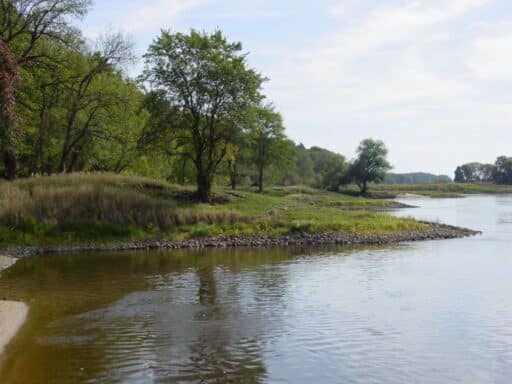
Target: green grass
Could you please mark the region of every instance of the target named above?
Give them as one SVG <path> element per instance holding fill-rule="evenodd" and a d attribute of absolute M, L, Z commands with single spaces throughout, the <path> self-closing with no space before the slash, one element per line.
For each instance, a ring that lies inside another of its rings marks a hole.
<path fill-rule="evenodd" d="M 382 198 L 386 199 L 393 198 L 406 193 L 421 195 L 431 197 L 439 197 L 443 198 L 460 197 L 466 194 L 505 194 L 512 193 L 512 186 L 508 185 L 499 185 L 488 183 L 441 183 L 437 184 L 372 184 L 367 197 L 374 198 Z M 342 188 L 342 192 L 353 194 L 358 192 L 357 186 L 351 185 L 346 187 Z"/>
<path fill-rule="evenodd" d="M 94 241 L 100 243 L 150 238 L 184 239 L 198 237 L 222 235 L 280 235 L 288 233 L 334 231 L 348 233 L 374 234 L 416 230 L 423 230 L 424 225 L 408 218 L 396 218 L 384 213 L 371 212 L 367 210 L 351 211 L 342 208 L 358 208 L 388 207 L 390 201 L 356 197 L 330 192 L 320 191 L 304 186 L 272 188 L 261 194 L 249 189 L 234 192 L 220 187 L 215 192 L 218 196 L 225 197 L 226 203 L 213 205 L 193 203 L 185 197 L 194 189 L 147 178 L 106 174 L 72 174 L 19 180 L 12 183 L 0 182 L 0 246 L 70 244 Z"/>

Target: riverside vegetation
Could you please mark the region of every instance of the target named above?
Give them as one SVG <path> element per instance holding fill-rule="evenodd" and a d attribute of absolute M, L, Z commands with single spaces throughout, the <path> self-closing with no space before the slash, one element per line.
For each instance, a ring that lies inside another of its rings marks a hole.
<path fill-rule="evenodd" d="M 233 192 L 226 188 L 219 188 L 213 195 L 211 204 L 196 203 L 193 189 L 148 178 L 107 174 L 72 174 L 68 175 L 26 179 L 0 184 L 0 242 L 4 245 L 36 245 L 69 244 L 87 241 L 103 242 L 153 238 L 162 238 L 178 240 L 212 236 L 269 235 L 276 236 L 292 233 L 334 232 L 370 234 L 394 233 L 425 230 L 426 225 L 409 218 L 396 218 L 378 211 L 395 207 L 391 201 L 347 196 L 332 192 L 316 190 L 310 187 L 275 187 L 262 194 L 246 189 Z"/>
<path fill-rule="evenodd" d="M 368 197 L 393 197 L 397 192 L 376 188 L 391 168 L 384 142 L 368 138 L 362 141 L 353 160 L 325 149 L 297 144 L 287 137 L 281 114 L 262 92 L 268 78 L 249 66 L 241 42 L 230 42 L 220 30 L 176 33 L 164 29 L 152 42 L 143 58 L 145 68 L 137 78 L 128 78 L 125 68 L 135 59 L 130 42 L 119 33 L 105 34 L 91 44 L 72 22 L 86 15 L 92 5 L 89 0 L 0 0 L 0 152 L 3 160 L 0 171 L 7 181 L 0 185 L 0 245 L 70 244 L 75 242 L 157 238 L 180 239 L 214 236 L 264 235 L 279 236 L 289 233 L 313 233 L 328 232 L 372 234 L 399 233 L 427 230 L 428 226 L 410 219 L 398 219 L 381 212 L 396 203 Z"/>

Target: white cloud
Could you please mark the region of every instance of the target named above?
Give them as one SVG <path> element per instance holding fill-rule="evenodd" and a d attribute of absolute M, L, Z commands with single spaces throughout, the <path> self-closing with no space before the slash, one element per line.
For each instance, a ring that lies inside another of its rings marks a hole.
<path fill-rule="evenodd" d="M 492 113 L 500 113 L 491 121 L 510 121 L 511 114 L 505 111 L 503 100 L 482 101 L 470 72 L 465 68 L 466 46 L 461 47 L 455 37 L 458 23 L 463 23 L 467 14 L 487 4 L 491 0 L 455 0 L 449 1 L 410 1 L 404 6 L 386 6 L 371 10 L 361 20 L 352 20 L 348 27 L 339 28 L 312 47 L 305 47 L 302 54 L 290 52 L 267 71 L 272 81 L 267 90 L 283 111 L 287 124 L 300 141 L 322 145 L 349 155 L 362 137 L 373 136 L 381 138 L 388 142 L 392 153 L 405 152 L 403 142 L 420 142 L 447 147 L 455 145 L 467 127 L 480 127 L 488 121 Z M 415 165 L 415 155 L 424 159 L 431 154 L 407 153 L 409 160 L 404 163 L 400 158 L 392 159 L 402 170 L 415 170 L 428 168 Z M 429 168 L 441 172 L 447 170 L 446 159 L 439 157 L 433 160 Z M 442 134 L 447 136 L 443 145 L 431 141 Z M 495 108 L 488 108 L 484 103 L 495 104 Z M 507 44 L 505 39 L 494 46 Z M 468 46 L 470 37 L 465 37 Z M 341 139 L 333 141 L 333 136 Z"/>
<path fill-rule="evenodd" d="M 82 29 L 85 36 L 93 41 L 100 36 L 106 29 L 114 30 L 118 30 L 129 35 L 141 35 L 145 36 L 148 33 L 155 33 L 161 28 L 172 28 L 179 17 L 183 14 L 192 9 L 216 0 L 150 0 L 143 3 L 136 1 L 128 1 L 120 8 L 115 2 L 111 5 L 105 2 L 97 5 L 93 10 L 91 15 L 84 21 Z M 88 19 L 94 18 L 95 22 L 91 24 Z"/>
<path fill-rule="evenodd" d="M 337 17 L 344 16 L 347 12 L 347 4 L 345 3 L 339 3 L 329 8 L 328 12 L 330 16 Z"/>
<path fill-rule="evenodd" d="M 181 14 L 191 9 L 209 2 L 209 0 L 154 0 L 149 4 L 144 6 L 130 7 L 121 11 L 117 22 L 121 24 L 124 30 L 132 33 L 137 32 L 141 32 L 154 29 L 156 25 L 165 28 L 170 27 L 169 23 L 175 20 Z"/>
<path fill-rule="evenodd" d="M 399 43 L 413 43 L 420 33 L 437 24 L 449 21 L 462 15 L 467 12 L 485 4 L 489 0 L 453 0 L 449 2 L 437 2 L 433 1 L 423 2 L 416 1 L 410 2 L 404 7 L 384 7 L 371 12 L 369 16 L 359 24 L 348 30 L 343 29 L 329 36 L 325 45 L 311 52 L 311 61 L 327 68 L 331 68 L 347 61 L 353 61 L 362 56 L 373 54 L 376 50 L 384 46 Z M 315 73 L 318 68 L 314 68 Z"/>
<path fill-rule="evenodd" d="M 486 27 L 487 33 L 483 36 L 478 37 L 474 42 L 472 55 L 468 58 L 467 63 L 469 68 L 479 79 L 486 80 L 496 80 L 500 81 L 507 80 L 512 80 L 512 67 L 510 64 L 512 61 L 512 23 L 506 23 L 490 30 Z"/>
<path fill-rule="evenodd" d="M 277 12 L 265 9 L 244 9 L 240 10 L 232 10 L 220 13 L 217 17 L 224 19 L 248 20 L 259 19 L 264 19 L 273 18 L 279 15 Z"/>

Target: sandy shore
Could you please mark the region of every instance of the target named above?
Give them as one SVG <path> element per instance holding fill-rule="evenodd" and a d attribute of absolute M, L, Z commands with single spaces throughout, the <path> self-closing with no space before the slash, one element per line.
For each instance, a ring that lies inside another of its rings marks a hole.
<path fill-rule="evenodd" d="M 28 307 L 25 303 L 10 301 L 0 301 L 0 355 L 5 347 L 16 334 L 25 321 L 28 311 Z"/>
<path fill-rule="evenodd" d="M 28 306 L 22 302 L 8 301 L 0 301 L 0 355 L 5 347 L 16 334 L 19 329 L 23 324 L 26 318 L 28 311 Z M 16 259 L 11 257 L 0 255 L 0 271 L 3 269 L 8 267 L 14 263 Z"/>

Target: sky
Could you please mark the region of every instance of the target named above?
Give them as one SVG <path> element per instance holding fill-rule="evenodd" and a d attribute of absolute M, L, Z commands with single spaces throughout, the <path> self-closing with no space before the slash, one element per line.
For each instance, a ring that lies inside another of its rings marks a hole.
<path fill-rule="evenodd" d="M 184 32 L 194 28 L 207 31 L 221 29 L 231 41 L 242 41 L 250 66 L 269 78 L 263 91 L 283 116 L 289 137 L 307 147 L 320 146 L 343 154 L 349 159 L 355 156 L 355 149 L 361 140 L 370 137 L 383 140 L 389 150 L 389 158 L 396 172 L 424 171 L 453 176 L 454 167 L 467 161 L 493 162 L 498 155 L 512 155 L 512 0 L 506 0 L 171 0 L 96 0 L 89 15 L 79 23 L 86 37 L 93 40 L 107 31 L 122 32 L 133 42 L 136 54 L 141 57 L 161 29 Z M 143 67 L 141 60 L 128 71 L 135 75 Z"/>

